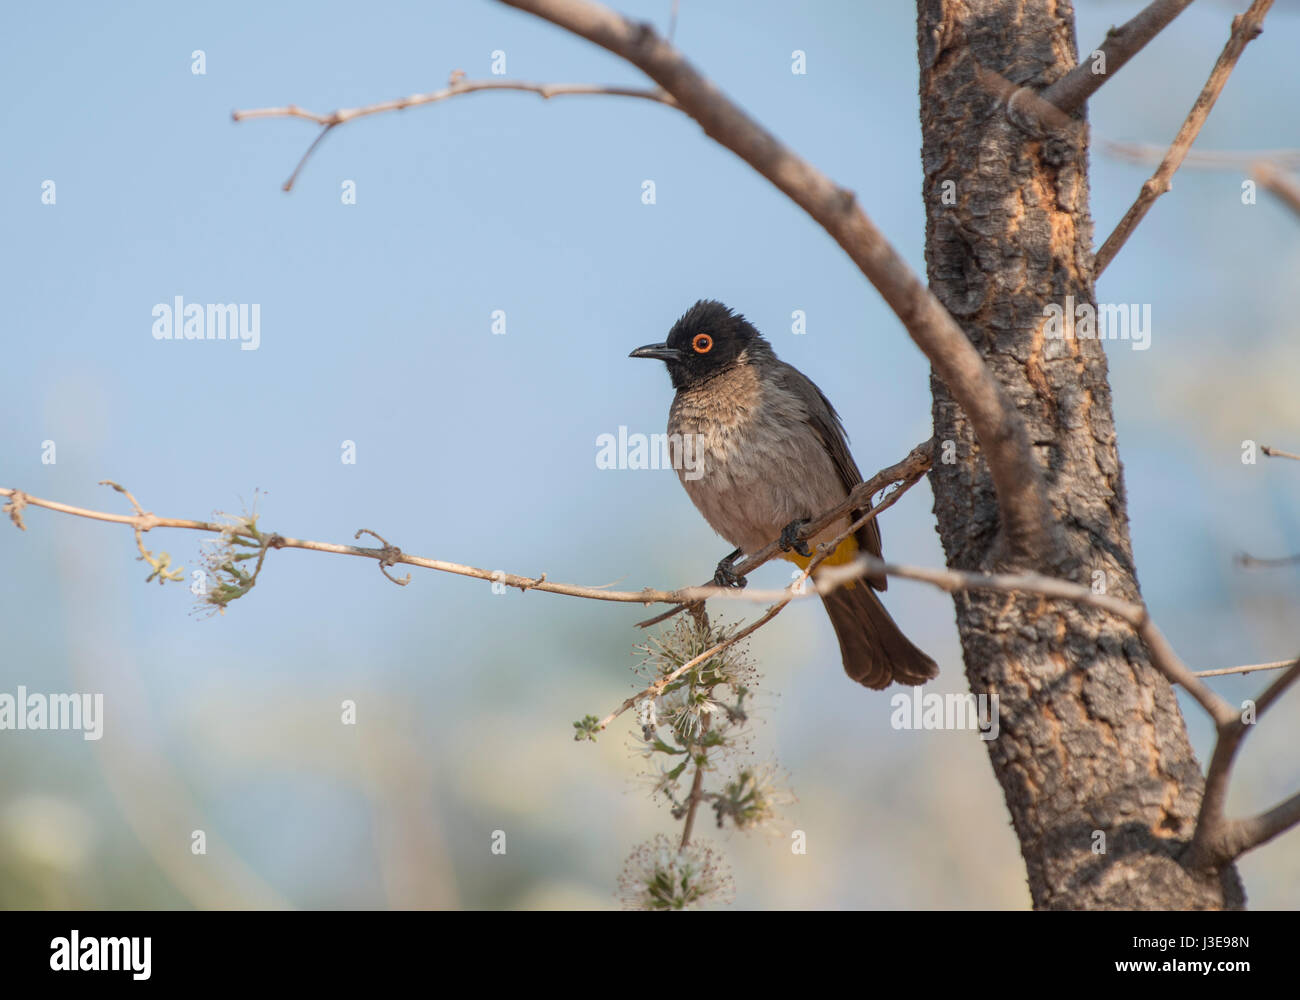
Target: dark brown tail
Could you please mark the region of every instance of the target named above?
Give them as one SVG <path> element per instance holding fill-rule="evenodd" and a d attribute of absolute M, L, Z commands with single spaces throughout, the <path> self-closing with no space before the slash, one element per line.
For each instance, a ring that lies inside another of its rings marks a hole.
<path fill-rule="evenodd" d="M 841 587 L 822 597 L 840 644 L 844 669 L 850 678 L 869 688 L 882 689 L 896 681 L 905 685 L 920 685 L 939 674 L 936 663 L 908 640 L 891 617 L 871 587 L 862 581 L 852 586 Z"/>

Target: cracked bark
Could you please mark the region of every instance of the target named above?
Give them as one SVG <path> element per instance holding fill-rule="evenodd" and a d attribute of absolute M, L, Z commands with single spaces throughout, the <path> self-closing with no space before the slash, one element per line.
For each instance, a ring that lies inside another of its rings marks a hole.
<path fill-rule="evenodd" d="M 1013 124 L 995 95 L 977 80 L 977 66 L 1041 91 L 1077 64 L 1073 12 L 1067 0 L 918 0 L 927 270 L 931 288 L 962 326 L 1028 423 L 1062 535 L 1062 551 L 1013 566 L 1000 565 L 997 499 L 969 423 L 939 380 L 931 377 L 936 440 L 955 442 L 955 462 L 937 461 L 931 475 L 938 526 L 950 568 L 975 571 L 1029 569 L 1089 584 L 1103 579 L 1108 593 L 1130 600 L 1139 599 L 1104 351 L 1100 340 L 1043 338 L 1044 305 L 1094 302 L 1086 118 L 1077 111 L 1074 135 Z M 1199 909 L 1244 907 L 1244 894 L 1234 865 L 1204 875 L 1180 864 L 1194 828 L 1204 781 L 1171 686 L 1152 666 L 1131 627 L 1103 613 L 1031 596 L 961 593 L 954 600 L 970 690 L 999 696 L 1002 734 L 987 746 L 1020 842 L 1034 906 L 1041 909 Z M 1098 831 L 1105 834 L 1105 853 L 1094 853 Z"/>

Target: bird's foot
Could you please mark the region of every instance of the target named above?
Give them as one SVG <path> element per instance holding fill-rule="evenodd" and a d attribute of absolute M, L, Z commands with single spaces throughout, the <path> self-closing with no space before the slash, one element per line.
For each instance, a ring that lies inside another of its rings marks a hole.
<path fill-rule="evenodd" d="M 743 554 L 739 548 L 717 563 L 714 580 L 716 586 L 738 589 L 743 589 L 747 584 L 747 579 L 734 571 L 734 563 Z"/>
<path fill-rule="evenodd" d="M 800 531 L 809 523 L 808 519 L 797 519 L 792 521 L 783 528 L 778 543 L 783 552 L 788 552 L 792 550 L 804 557 L 812 557 L 812 551 L 806 541 L 799 538 Z"/>

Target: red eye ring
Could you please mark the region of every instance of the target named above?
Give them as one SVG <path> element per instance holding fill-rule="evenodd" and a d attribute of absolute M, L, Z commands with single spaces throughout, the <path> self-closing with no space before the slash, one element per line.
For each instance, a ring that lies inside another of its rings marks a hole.
<path fill-rule="evenodd" d="M 712 349 L 713 343 L 711 336 L 702 333 L 697 335 L 693 338 L 692 345 L 695 352 L 699 354 L 706 354 Z"/>

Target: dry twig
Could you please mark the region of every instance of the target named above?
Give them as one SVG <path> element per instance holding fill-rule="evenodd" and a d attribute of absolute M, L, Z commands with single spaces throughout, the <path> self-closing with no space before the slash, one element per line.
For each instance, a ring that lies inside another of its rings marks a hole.
<path fill-rule="evenodd" d="M 1094 263 L 1094 278 L 1101 275 L 1143 219 L 1158 197 L 1170 189 L 1172 179 L 1206 121 L 1246 45 L 1261 33 L 1264 19 L 1274 0 L 1255 0 L 1247 11 L 1233 19 L 1230 36 L 1205 85 L 1155 173 L 1144 183 L 1136 200 L 1098 251 Z"/>

